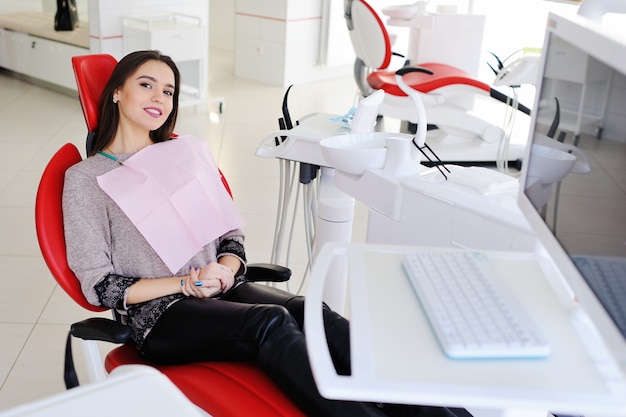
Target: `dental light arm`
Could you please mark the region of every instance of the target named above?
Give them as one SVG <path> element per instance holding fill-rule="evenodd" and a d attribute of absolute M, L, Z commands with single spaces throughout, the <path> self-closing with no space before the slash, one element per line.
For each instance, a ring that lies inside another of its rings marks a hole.
<path fill-rule="evenodd" d="M 396 81 L 401 90 L 409 96 L 415 105 L 417 114 L 417 127 L 416 134 L 413 140 L 415 147 L 411 148 L 411 159 L 415 160 L 419 163 L 422 155 L 441 172 L 442 175 L 447 179 L 445 171 L 450 172 L 445 166 L 437 155 L 425 142 L 427 131 L 427 124 L 426 111 L 422 99 L 416 90 L 407 85 L 403 78 L 404 75 L 413 72 L 419 72 L 433 74 L 430 70 L 424 68 L 407 66 L 400 69 L 395 73 Z M 426 152 L 426 150 L 430 152 L 434 158 L 433 160 Z"/>
<path fill-rule="evenodd" d="M 417 91 L 407 85 L 403 79 L 403 75 L 413 72 L 422 72 L 432 74 L 432 72 L 426 69 L 417 67 L 404 67 L 396 71 L 396 78 L 398 85 L 402 90 L 405 93 L 412 99 L 417 111 L 417 130 L 415 140 L 416 145 L 420 148 L 424 147 L 426 137 L 427 127 L 426 111 L 423 103 Z"/>

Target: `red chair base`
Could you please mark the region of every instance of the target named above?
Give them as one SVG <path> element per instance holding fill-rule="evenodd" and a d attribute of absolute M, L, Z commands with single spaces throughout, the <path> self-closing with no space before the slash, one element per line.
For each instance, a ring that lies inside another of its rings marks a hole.
<path fill-rule="evenodd" d="M 140 356 L 135 348 L 131 346 L 125 345 L 115 349 L 108 354 L 105 360 L 105 368 L 109 372 L 121 365 L 136 364 L 142 364 L 152 366 L 164 374 L 196 405 L 210 414 L 214 417 L 229 417 L 254 415 L 256 417 L 306 417 L 265 374 L 254 365 L 249 363 L 229 362 L 202 362 L 185 365 L 167 366 L 156 366 L 148 362 Z"/>

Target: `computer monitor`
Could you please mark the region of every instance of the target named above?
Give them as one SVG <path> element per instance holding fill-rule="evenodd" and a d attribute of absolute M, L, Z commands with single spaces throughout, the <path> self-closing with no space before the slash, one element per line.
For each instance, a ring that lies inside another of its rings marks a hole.
<path fill-rule="evenodd" d="M 581 16 L 566 18 L 551 14 L 548 19 L 529 137 L 521 178 L 519 204 L 538 237 L 539 247 L 554 264 L 560 276 L 553 278 L 571 291 L 572 300 L 581 305 L 590 318 L 597 333 L 599 355 L 603 345 L 608 349 L 604 352 L 617 361 L 619 378 L 626 379 L 626 323 L 618 319 L 619 313 L 626 315 L 626 296 L 600 289 L 587 271 L 585 264 L 596 260 L 624 265 L 626 261 L 626 32 L 604 27 L 601 22 L 591 21 Z M 617 272 L 612 278 L 626 287 L 626 274 Z M 559 127 L 547 136 L 555 117 Z M 567 132 L 565 138 L 560 137 L 562 131 Z M 626 13 L 623 20 L 626 25 Z"/>

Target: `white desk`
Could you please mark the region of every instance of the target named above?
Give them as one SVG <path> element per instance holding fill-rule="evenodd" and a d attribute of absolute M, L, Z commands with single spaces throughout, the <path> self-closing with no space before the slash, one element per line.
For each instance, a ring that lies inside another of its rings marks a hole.
<path fill-rule="evenodd" d="M 598 350 L 598 346 L 584 347 L 571 318 L 583 312 L 575 306 L 565 288 L 554 292 L 544 272 L 529 254 L 501 252 L 502 256 L 512 257 L 517 260 L 497 263 L 496 269 L 506 272 L 506 282 L 519 297 L 543 330 L 552 346 L 549 359 L 531 360 L 452 360 L 444 356 L 432 334 L 411 286 L 405 276 L 400 263 L 402 253 L 415 248 L 360 244 L 342 245 L 326 245 L 320 253 L 313 268 L 305 311 L 307 343 L 314 375 L 320 391 L 327 398 L 401 403 L 442 405 L 499 410 L 497 414 L 509 416 L 545 416 L 547 411 L 591 415 L 626 415 L 626 384 L 621 376 L 609 384 L 607 375 L 600 372 L 587 350 Z M 339 376 L 335 372 L 325 343 L 320 306 L 322 292 L 332 258 L 347 257 L 349 268 L 352 376 Z M 594 337 L 584 337 L 589 343 Z"/>

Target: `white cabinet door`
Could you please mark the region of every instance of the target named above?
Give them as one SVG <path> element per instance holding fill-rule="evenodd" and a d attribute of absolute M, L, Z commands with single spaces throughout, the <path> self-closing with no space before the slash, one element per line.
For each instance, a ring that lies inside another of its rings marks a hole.
<path fill-rule="evenodd" d="M 57 85 L 75 90 L 76 86 L 71 63 L 71 57 L 75 55 L 82 55 L 90 53 L 88 49 L 32 36 L 24 33 L 0 29 L 0 66 L 18 73 Z"/>
<path fill-rule="evenodd" d="M 71 65 L 71 57 L 77 55 L 83 55 L 90 52 L 86 49 L 41 38 L 31 37 L 30 42 L 30 48 L 27 55 L 27 64 L 26 74 L 35 78 L 71 89 L 76 89 L 75 79 Z"/>
<path fill-rule="evenodd" d="M 28 50 L 30 49 L 29 40 L 29 36 L 26 34 L 18 32 L 5 30 L 4 33 L 6 35 L 5 42 L 5 68 L 17 72 L 22 73 L 26 70 L 28 57 L 27 56 Z"/>

